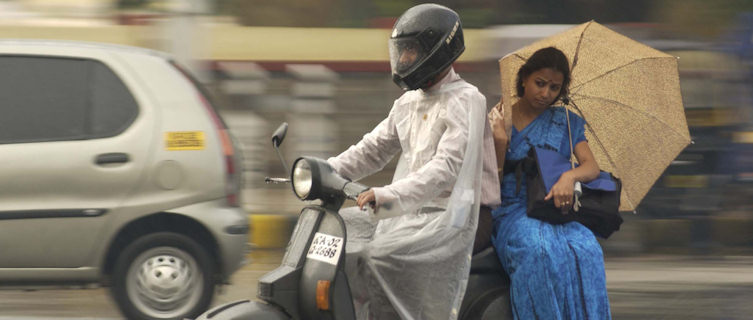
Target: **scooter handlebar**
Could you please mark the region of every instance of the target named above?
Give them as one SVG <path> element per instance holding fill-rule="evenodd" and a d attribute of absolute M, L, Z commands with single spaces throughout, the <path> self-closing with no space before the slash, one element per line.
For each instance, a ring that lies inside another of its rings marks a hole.
<path fill-rule="evenodd" d="M 265 183 L 289 183 L 292 181 L 288 178 L 285 178 L 269 177 L 265 177 Z"/>
<path fill-rule="evenodd" d="M 349 182 L 344 185 L 343 190 L 344 195 L 345 194 L 346 198 L 353 200 L 356 200 L 359 194 L 370 189 L 370 187 L 364 185 L 356 182 Z"/>

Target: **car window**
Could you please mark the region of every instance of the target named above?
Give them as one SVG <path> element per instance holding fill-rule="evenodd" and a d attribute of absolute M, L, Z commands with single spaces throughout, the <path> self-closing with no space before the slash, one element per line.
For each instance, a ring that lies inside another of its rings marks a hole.
<path fill-rule="evenodd" d="M 4 143 L 46 140 L 56 140 L 79 139 L 84 137 L 84 125 L 86 118 L 86 87 L 80 84 L 86 83 L 86 73 L 83 60 L 22 57 L 0 57 L 0 105 L 2 105 L 2 117 L 0 117 L 0 141 Z"/>
<path fill-rule="evenodd" d="M 107 137 L 117 135 L 126 129 L 133 121 L 138 113 L 138 107 L 136 102 L 130 92 L 123 83 L 110 69 L 100 62 L 88 61 L 91 70 L 90 81 L 91 104 L 92 108 L 91 113 L 92 124 L 91 131 L 92 137 Z"/>
<path fill-rule="evenodd" d="M 131 123 L 138 113 L 138 107 L 133 97 L 119 78 L 105 65 L 94 60 L 48 57 L 14 56 L 0 56 L 0 105 L 3 111 L 0 120 L 0 143 L 13 143 L 88 139 L 112 136 L 121 132 Z"/>

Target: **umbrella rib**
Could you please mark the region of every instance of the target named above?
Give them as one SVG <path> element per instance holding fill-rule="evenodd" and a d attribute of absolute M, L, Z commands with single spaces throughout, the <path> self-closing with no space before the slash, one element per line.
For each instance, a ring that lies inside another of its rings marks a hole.
<path fill-rule="evenodd" d="M 635 111 L 643 115 L 651 118 L 671 129 L 671 131 L 683 138 L 685 135 L 661 119 L 645 111 L 637 109 L 625 104 L 611 99 L 600 97 L 591 96 L 579 94 L 575 94 L 576 98 L 578 96 L 586 98 L 595 99 L 610 102 L 621 107 L 627 108 Z M 582 114 L 582 110 L 577 110 Z"/>
<path fill-rule="evenodd" d="M 527 60 L 527 58 L 523 57 L 523 56 L 516 52 L 514 53 L 513 54 L 513 55 L 519 58 L 524 62 L 528 61 Z"/>
<path fill-rule="evenodd" d="M 647 60 L 660 59 L 667 59 L 672 57 L 648 57 L 644 58 L 638 59 L 625 64 L 616 67 L 610 70 L 603 73 L 597 77 L 591 79 L 575 86 L 571 89 L 571 92 L 576 92 L 580 88 L 592 82 L 602 78 L 608 75 L 621 69 L 636 63 Z"/>
<path fill-rule="evenodd" d="M 588 28 L 589 28 L 593 20 L 592 20 L 587 23 L 587 24 L 583 29 L 578 38 L 578 43 L 576 47 L 575 51 L 573 55 L 573 60 L 572 65 L 570 69 L 570 73 L 571 75 L 576 66 L 578 61 L 579 53 L 581 45 L 583 38 L 583 36 Z"/>

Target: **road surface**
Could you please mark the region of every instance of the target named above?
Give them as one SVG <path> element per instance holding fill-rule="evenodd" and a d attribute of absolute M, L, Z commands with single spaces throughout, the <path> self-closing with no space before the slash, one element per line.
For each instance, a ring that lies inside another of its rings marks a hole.
<path fill-rule="evenodd" d="M 656 256 L 623 257 L 607 258 L 606 263 L 608 288 L 613 319 L 753 319 L 753 256 L 703 257 L 673 256 Z M 60 289 L 31 291 L 12 289 L 0 290 L 0 320 L 73 319 L 122 319 L 106 289 L 95 288 L 91 289 L 69 290 Z M 255 297 L 256 279 L 267 271 L 276 267 L 282 256 L 282 250 L 257 250 L 249 255 L 251 262 L 233 276 L 233 283 L 216 296 L 213 305 Z"/>

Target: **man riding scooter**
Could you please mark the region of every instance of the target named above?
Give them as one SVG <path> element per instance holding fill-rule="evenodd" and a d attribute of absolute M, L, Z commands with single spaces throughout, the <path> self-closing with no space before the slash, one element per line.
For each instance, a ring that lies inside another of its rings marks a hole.
<path fill-rule="evenodd" d="M 280 266 L 259 278 L 257 301 L 241 300 L 218 306 L 204 313 L 199 320 L 378 319 L 510 319 L 509 282 L 492 247 L 471 256 L 480 204 L 499 204 L 493 145 L 483 95 L 453 72 L 451 64 L 464 49 L 461 25 L 453 10 L 437 5 L 421 5 L 408 10 L 398 21 L 390 41 L 391 60 L 395 82 L 408 91 L 396 101 L 388 117 L 359 143 L 340 155 L 327 161 L 313 157 L 298 157 L 290 171 L 290 178 L 267 178 L 267 182 L 290 183 L 296 196 L 305 201 L 318 200 L 302 209 Z M 398 151 L 402 152 L 392 185 L 373 189 L 352 181 L 381 169 Z M 374 206 L 374 211 L 340 210 L 346 198 L 356 200 L 361 208 Z M 287 130 L 284 123 L 273 135 L 272 142 L 277 153 Z"/>
<path fill-rule="evenodd" d="M 355 145 L 327 161 L 338 174 L 354 181 L 379 171 L 397 154 L 401 153 L 392 183 L 383 187 L 372 188 L 360 194 L 357 200 L 358 208 L 340 210 L 348 230 L 345 269 L 352 292 L 357 319 L 456 319 L 467 284 L 480 204 L 494 206 L 499 204 L 499 181 L 486 181 L 481 188 L 482 167 L 485 179 L 497 179 L 492 142 L 486 114 L 485 98 L 476 88 L 463 80 L 451 66 L 464 50 L 462 26 L 457 14 L 449 8 L 434 4 L 422 4 L 409 9 L 397 20 L 389 42 L 389 49 L 393 81 L 406 91 L 394 104 L 387 118 Z M 362 211 L 369 206 L 374 211 Z"/>

